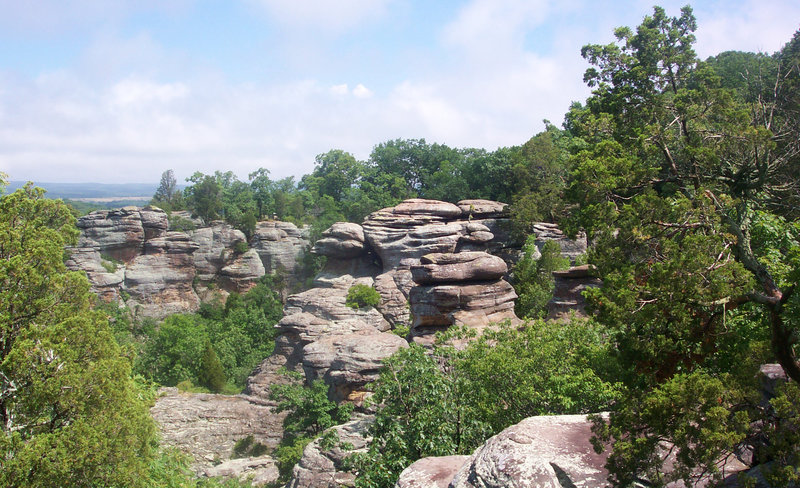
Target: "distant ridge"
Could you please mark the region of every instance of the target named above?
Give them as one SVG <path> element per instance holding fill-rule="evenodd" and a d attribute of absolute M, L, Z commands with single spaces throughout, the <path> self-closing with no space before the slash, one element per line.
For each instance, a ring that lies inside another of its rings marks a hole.
<path fill-rule="evenodd" d="M 145 197 L 149 199 L 156 191 L 158 184 L 135 183 L 109 184 L 93 183 L 68 183 L 34 182 L 35 186 L 47 189 L 47 198 L 78 199 L 101 199 L 133 197 Z M 26 181 L 10 181 L 6 191 L 12 192 L 25 185 Z"/>

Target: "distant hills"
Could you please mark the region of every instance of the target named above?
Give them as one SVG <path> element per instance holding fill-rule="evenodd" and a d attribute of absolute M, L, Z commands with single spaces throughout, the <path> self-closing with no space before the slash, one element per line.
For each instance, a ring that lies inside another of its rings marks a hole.
<path fill-rule="evenodd" d="M 47 190 L 47 197 L 55 198 L 90 201 L 115 200 L 140 200 L 144 199 L 149 200 L 156 191 L 158 184 L 135 183 L 109 184 L 93 183 L 68 183 L 34 182 L 34 184 Z M 26 181 L 11 181 L 6 191 L 13 191 L 25 185 Z"/>

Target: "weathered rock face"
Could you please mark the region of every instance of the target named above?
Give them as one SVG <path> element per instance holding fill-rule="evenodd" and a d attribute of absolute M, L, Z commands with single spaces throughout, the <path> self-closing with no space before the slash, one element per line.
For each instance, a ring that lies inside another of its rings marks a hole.
<path fill-rule="evenodd" d="M 245 242 L 246 238 L 242 232 L 221 221 L 215 221 L 208 227 L 198 229 L 189 233 L 191 240 L 199 247 L 194 254 L 194 264 L 198 280 L 204 283 L 213 282 L 222 269 L 234 254 L 233 247 L 238 242 Z"/>
<path fill-rule="evenodd" d="M 145 232 L 141 212 L 138 207 L 125 207 L 117 210 L 107 210 L 94 212 L 79 219 L 77 225 L 81 231 L 78 247 L 94 249 L 118 261 L 128 262 L 141 252 L 145 237 Z M 156 218 L 153 214 L 149 213 L 147 218 L 150 223 Z M 166 214 L 161 213 L 166 222 Z M 151 226 L 151 230 L 155 228 Z"/>
<path fill-rule="evenodd" d="M 310 245 L 307 226 L 301 229 L 289 222 L 273 221 L 258 222 L 249 246 L 256 251 L 261 259 L 266 274 L 281 273 L 286 277 L 288 287 L 293 288 L 297 286 L 301 278 L 302 258 Z"/>
<path fill-rule="evenodd" d="M 590 441 L 591 435 L 591 425 L 583 415 L 533 417 L 526 419 L 491 438 L 473 454 L 470 460 L 461 467 L 450 484 L 451 488 L 519 488 L 532 486 L 552 488 L 562 488 L 568 479 L 571 486 L 587 488 L 609 486 L 607 480 L 608 474 L 604 467 L 606 456 L 595 453 Z"/>
<path fill-rule="evenodd" d="M 447 488 L 450 482 L 459 470 L 470 458 L 469 456 L 443 456 L 441 457 L 433 457 L 423 458 L 415 462 L 406 468 L 401 474 L 395 486 L 397 488 Z"/>
<path fill-rule="evenodd" d="M 193 468 L 198 474 L 215 475 L 212 469 L 216 463 L 230 459 L 236 442 L 250 435 L 258 442 L 273 450 L 282 438 L 282 421 L 286 414 L 278 414 L 268 403 L 242 395 L 235 396 L 181 393 L 175 388 L 162 388 L 151 413 L 159 425 L 165 443 L 178 448 L 193 458 Z M 269 463 L 256 457 L 250 464 L 245 460 L 230 464 L 221 469 L 229 470 L 238 465 L 241 472 L 227 472 L 223 474 L 237 477 L 250 471 L 268 468 Z"/>
<path fill-rule="evenodd" d="M 309 245 L 305 234 L 291 223 L 270 221 L 259 223 L 248 251 L 240 253 L 235 250 L 236 243 L 245 241 L 245 235 L 224 222 L 214 222 L 211 226 L 187 232 L 168 232 L 169 220 L 165 212 L 155 207 L 126 207 L 118 210 L 94 212 L 77 220 L 81 233 L 78 246 L 72 249 L 67 265 L 70 269 L 86 271 L 94 292 L 107 301 L 124 299 L 135 315 L 159 319 L 171 314 L 197 311 L 201 299 L 215 299 L 230 292 L 247 292 L 266 272 L 286 271 L 290 287 L 298 275 L 303 254 Z M 215 292 L 205 287 L 213 283 Z"/>
<path fill-rule="evenodd" d="M 419 460 L 402 472 L 395 488 L 523 488 L 532 487 L 555 488 L 571 487 L 580 488 L 598 488 L 611 486 L 605 464 L 609 449 L 600 454 L 596 453 L 590 441 L 592 435 L 591 424 L 583 414 L 530 417 L 490 438 L 470 456 L 432 457 Z M 737 474 L 747 468 L 733 456 L 725 456 L 718 466 L 726 477 L 724 486 L 741 486 L 736 483 Z M 670 483 L 669 488 L 682 488 L 684 483 Z M 708 480 L 700 480 L 696 486 L 707 486 Z"/>
<path fill-rule="evenodd" d="M 586 316 L 585 308 L 586 302 L 582 294 L 585 289 L 601 286 L 601 281 L 592 274 L 589 265 L 573 266 L 567 270 L 554 272 L 553 275 L 555 284 L 553 297 L 547 305 L 548 313 L 548 319 L 562 320 L 567 319 L 574 313 L 580 316 Z"/>
<path fill-rule="evenodd" d="M 411 266 L 412 277 L 418 285 L 411 289 L 409 297 L 410 307 L 414 320 L 412 326 L 412 336 L 424 336 L 454 325 L 466 325 L 470 327 L 479 328 L 504 320 L 519 321 L 514 312 L 514 301 L 517 297 L 511 285 L 501 278 L 507 273 L 507 265 L 502 259 L 484 252 L 471 251 L 452 254 L 430 254 L 422 257 L 419 264 Z"/>
<path fill-rule="evenodd" d="M 315 244 L 312 252 L 337 259 L 348 259 L 360 256 L 365 253 L 365 238 L 363 229 L 359 224 L 340 222 L 333 224 L 330 228 L 323 232 L 322 237 Z"/>
<path fill-rule="evenodd" d="M 317 378 L 323 378 L 330 388 L 330 397 L 335 401 L 347 400 L 359 403 L 367 384 L 378 379 L 383 360 L 402 348 L 409 346 L 403 338 L 389 332 L 377 333 L 369 329 L 364 329 L 358 332 L 342 335 L 329 335 L 307 345 L 303 349 L 303 367 L 307 381 L 312 381 Z"/>
<path fill-rule="evenodd" d="M 293 470 L 292 477 L 286 488 L 339 488 L 345 486 L 353 486 L 355 478 L 354 474 L 344 470 L 342 466 L 346 457 L 352 454 L 365 451 L 370 439 L 364 436 L 373 421 L 373 417 L 357 414 L 353 420 L 331 429 L 336 432 L 339 442 L 332 448 L 324 450 L 320 444 L 321 438 L 317 439 L 305 447 L 302 457 Z M 350 450 L 342 450 L 341 445 L 348 442 L 354 448 Z"/>
<path fill-rule="evenodd" d="M 184 233 L 169 233 L 165 236 L 146 241 L 144 253 L 134 258 L 126 268 L 124 275 L 124 288 L 130 296 L 126 303 L 138 316 L 159 318 L 169 314 L 179 313 L 189 310 L 196 310 L 199 306 L 199 299 L 193 289 L 194 269 L 192 265 L 192 253 L 198 248 Z"/>
<path fill-rule="evenodd" d="M 408 344 L 405 340 L 391 333 L 384 333 L 391 327 L 381 313 L 371 307 L 363 309 L 353 309 L 345 305 L 347 292 L 353 284 L 372 285 L 373 281 L 369 276 L 337 275 L 328 267 L 317 282 L 320 287 L 290 296 L 284 308 L 284 317 L 277 326 L 280 331 L 273 354 L 259 365 L 256 371 L 248 378 L 247 393 L 267 397 L 270 384 L 283 381 L 283 376 L 278 372 L 282 368 L 294 371 L 303 371 L 308 382 L 323 377 L 329 386 L 329 396 L 338 401 L 346 399 L 358 402 L 363 398 L 365 385 L 376 378 L 382 360 Z M 347 263 L 334 260 L 329 265 L 336 269 L 359 270 L 363 272 L 374 268 L 353 262 Z"/>

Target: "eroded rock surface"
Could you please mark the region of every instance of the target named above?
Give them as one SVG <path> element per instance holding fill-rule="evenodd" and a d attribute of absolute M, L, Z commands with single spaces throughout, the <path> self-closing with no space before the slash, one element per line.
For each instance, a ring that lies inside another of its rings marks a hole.
<path fill-rule="evenodd" d="M 406 468 L 401 474 L 395 486 L 397 488 L 447 488 L 450 482 L 459 470 L 470 458 L 469 456 L 443 456 L 441 457 L 433 457 L 423 458 L 415 462 Z"/>
<path fill-rule="evenodd" d="M 355 418 L 349 422 L 332 428 L 338 440 L 333 447 L 325 449 L 321 444 L 321 437 L 306 446 L 300 460 L 293 470 L 292 477 L 286 488 L 336 488 L 353 486 L 355 475 L 343 469 L 343 465 L 345 458 L 352 454 L 366 451 L 370 439 L 364 435 L 374 420 L 371 416 L 356 414 Z M 348 443 L 353 449 L 343 449 Z"/>
<path fill-rule="evenodd" d="M 165 443 L 178 448 L 193 458 L 193 468 L 197 473 L 202 474 L 219 463 L 231 459 L 234 443 L 250 435 L 258 442 L 268 447 L 270 451 L 278 445 L 282 436 L 282 422 L 285 415 L 276 413 L 271 405 L 258 399 L 240 395 L 232 396 L 209 394 L 195 394 L 179 392 L 176 388 L 162 388 L 151 413 L 159 425 Z M 256 463 L 259 467 L 264 463 Z"/>
<path fill-rule="evenodd" d="M 135 315 L 160 319 L 174 313 L 196 312 L 201 300 L 224 299 L 229 292 L 244 293 L 254 286 L 265 273 L 284 272 L 290 288 L 301 278 L 302 256 L 308 247 L 307 236 L 292 223 L 269 221 L 258 223 L 248 251 L 242 251 L 240 244 L 246 241 L 244 234 L 219 220 L 208 226 L 186 232 L 169 231 L 169 220 L 166 213 L 156 207 L 125 207 L 121 209 L 93 212 L 79 219 L 77 225 L 81 231 L 78 246 L 70 249 L 71 256 L 67 263 L 68 269 L 85 271 L 94 291 L 106 301 L 124 300 Z"/>
<path fill-rule="evenodd" d="M 526 487 L 561 488 L 565 486 L 574 486 L 578 488 L 597 488 L 609 486 L 607 481 L 608 474 L 604 467 L 606 456 L 595 452 L 590 442 L 591 426 L 584 415 L 549 416 L 530 417 L 491 438 L 473 454 L 470 460 L 461 467 L 450 484 L 450 488 L 521 488 Z"/>

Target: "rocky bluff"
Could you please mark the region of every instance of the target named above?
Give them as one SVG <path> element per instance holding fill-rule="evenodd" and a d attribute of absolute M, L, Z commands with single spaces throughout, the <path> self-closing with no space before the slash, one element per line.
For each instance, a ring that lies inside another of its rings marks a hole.
<path fill-rule="evenodd" d="M 259 365 L 248 380 L 245 392 L 235 397 L 184 394 L 173 391 L 161 397 L 152 411 L 167 441 L 194 455 L 197 473 L 212 474 L 213 459 L 227 459 L 236 440 L 248 435 L 273 448 L 281 436 L 280 419 L 269 399 L 269 385 L 287 380 L 282 368 L 303 373 L 307 382 L 320 378 L 326 382 L 332 399 L 360 404 L 367 394 L 366 385 L 377 378 L 383 360 L 412 341 L 430 343 L 434 333 L 457 324 L 480 329 L 500 320 L 519 321 L 514 314 L 515 293 L 506 278 L 522 247 L 511 235 L 505 204 L 482 200 L 466 200 L 456 203 L 414 199 L 372 213 L 361 223 L 336 223 L 326 230 L 310 251 L 327 257 L 326 267 L 317 275 L 311 289 L 287 297 L 273 354 Z M 81 237 L 78 247 L 72 249 L 71 268 L 85 270 L 96 292 L 108 299 L 121 299 L 139 315 L 160 318 L 172 313 L 196 310 L 212 282 L 221 291 L 245 291 L 263 274 L 280 268 L 296 274 L 301 256 L 309 244 L 302 230 L 287 222 L 260 222 L 246 250 L 236 243 L 246 240 L 243 234 L 220 222 L 188 232 L 171 231 L 166 214 L 157 208 L 127 207 L 119 210 L 96 212 L 80 219 Z M 309 445 L 290 486 L 335 486 L 352 476 L 337 470 L 344 454 L 325 451 L 316 442 Z M 586 239 L 568 240 L 554 225 L 536 224 L 537 244 L 556 239 L 564 255 L 573 256 L 585 252 Z M 358 283 L 374 287 L 382 297 L 377 308 L 352 309 L 344 304 L 349 288 Z M 260 458 L 220 464 L 234 476 L 250 473 L 263 480 L 275 474 L 270 460 Z M 369 415 L 340 427 L 340 435 L 357 440 L 370 422 Z M 554 313 L 571 306 L 572 295 L 555 300 Z M 560 288 L 572 294 L 587 284 L 579 279 Z M 392 330 L 408 326 L 409 333 L 402 338 Z M 562 278 L 575 280 L 576 272 Z"/>
<path fill-rule="evenodd" d="M 210 298 L 213 293 L 247 292 L 264 273 L 283 271 L 289 279 L 298 275 L 301 257 L 310 245 L 306 229 L 299 229 L 292 223 L 273 221 L 259 222 L 249 245 L 236 246 L 247 242 L 245 234 L 220 221 L 185 232 L 171 230 L 167 213 L 156 207 L 125 207 L 120 209 L 97 211 L 80 218 L 77 224 L 81 231 L 78 245 L 70 250 L 71 258 L 66 262 L 69 269 L 86 271 L 94 292 L 107 301 L 122 300 L 136 316 L 160 319 L 172 314 L 196 311 L 202 299 Z"/>

